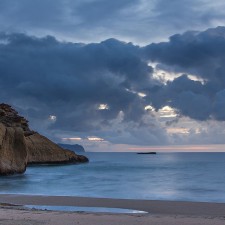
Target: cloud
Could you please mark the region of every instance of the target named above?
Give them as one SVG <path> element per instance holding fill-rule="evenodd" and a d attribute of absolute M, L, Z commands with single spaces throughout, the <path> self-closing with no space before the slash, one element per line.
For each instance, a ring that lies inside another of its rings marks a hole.
<path fill-rule="evenodd" d="M 153 11 L 155 15 L 154 19 L 157 24 L 157 20 L 164 26 L 168 28 L 175 29 L 180 29 L 180 31 L 185 31 L 183 30 L 185 27 L 185 30 L 196 29 L 202 28 L 202 25 L 206 25 L 206 27 L 212 26 L 211 22 L 224 18 L 224 15 L 221 9 L 219 8 L 224 6 L 224 2 L 220 1 L 214 1 L 214 3 L 208 0 L 174 0 L 169 3 L 165 0 L 159 0 L 154 3 Z"/>
<path fill-rule="evenodd" d="M 149 57 L 154 61 L 159 61 L 168 65 L 173 66 L 176 71 L 184 72 L 188 72 L 204 79 L 218 79 L 221 71 L 225 68 L 222 63 L 224 59 L 223 53 L 225 49 L 224 37 L 225 31 L 225 27 L 216 27 L 218 28 L 209 29 L 203 32 L 188 31 L 182 35 L 178 34 L 171 36 L 169 42 L 165 42 L 157 44 L 151 44 L 146 47 L 146 51 Z"/>
<path fill-rule="evenodd" d="M 163 85 L 149 89 L 149 94 L 155 97 L 149 99 L 155 108 L 158 109 L 166 105 L 170 106 L 177 109 L 181 116 L 187 116 L 194 119 L 201 120 L 215 119 L 216 120 L 225 120 L 223 108 L 224 104 L 225 74 L 224 58 L 225 44 L 225 27 L 218 27 L 214 29 L 209 29 L 203 32 L 187 32 L 181 35 L 179 34 L 172 36 L 168 42 L 166 42 L 155 44 L 151 44 L 143 48 L 147 58 L 152 61 L 159 63 L 163 68 L 169 68 L 169 72 L 173 71 L 175 73 L 185 73 L 172 81 L 168 81 L 166 85 Z M 194 75 L 197 79 L 196 81 L 192 80 L 186 74 Z"/>
<path fill-rule="evenodd" d="M 138 93 L 158 83 L 152 77 L 152 68 L 148 64 L 141 56 L 140 48 L 130 43 L 121 42 L 114 39 L 110 39 L 97 44 L 80 44 L 57 41 L 53 36 L 48 36 L 40 38 L 19 33 L 9 34 L 5 33 L 1 33 L 0 38 L 1 42 L 0 47 L 0 91 L 1 101 L 12 104 L 25 116 L 30 120 L 33 128 L 45 133 L 49 136 L 55 132 L 68 132 L 76 134 L 78 136 L 92 135 L 102 137 L 114 142 L 126 142 L 133 141 L 132 136 L 135 137 L 142 128 L 141 124 L 147 123 L 143 119 L 146 114 L 144 109 L 145 101 Z M 156 128 L 156 120 L 155 125 L 148 127 L 148 133 L 158 133 L 145 139 L 145 142 L 152 143 L 161 143 L 160 128 Z M 114 123 L 122 112 L 123 116 L 119 121 L 117 128 Z M 110 129 L 115 133 L 117 138 L 109 137 Z M 107 105 L 107 108 L 100 110 L 98 105 Z M 129 138 L 124 139 L 120 137 L 122 133 L 124 137 L 129 134 Z M 141 142 L 145 138 L 135 138 Z M 54 121 L 48 119 L 54 115 Z M 120 134 L 117 133 L 119 128 Z M 127 133 L 125 127 L 128 129 Z"/>
<path fill-rule="evenodd" d="M 127 9 L 133 6 L 140 4 L 140 0 L 131 0 L 117 1 L 113 1 L 109 2 L 104 0 L 96 0 L 94 1 L 79 1 L 79 4 L 78 4 L 73 8 L 72 13 L 74 15 L 79 15 L 83 22 L 84 23 L 88 23 L 91 27 L 94 24 L 98 25 L 99 24 L 106 24 L 110 22 L 110 20 L 115 20 L 117 16 L 118 18 L 122 12 Z"/>
<path fill-rule="evenodd" d="M 0 5 L 0 26 L 2 31 L 15 32 L 26 32 L 31 35 L 42 36 L 50 34 L 67 41 L 86 42 L 98 42 L 112 37 L 127 41 L 131 41 L 142 45 L 153 41 L 166 40 L 167 37 L 175 33 L 180 33 L 191 29 L 200 30 L 219 25 L 224 24 L 225 19 L 225 15 L 224 11 L 225 3 L 220 0 L 213 1 L 205 0 L 173 0 L 171 3 L 166 0 L 151 1 L 145 0 L 131 0 L 117 1 L 97 0 L 79 0 L 75 1 L 71 0 L 35 0 L 31 1 L 27 0 L 14 1 L 10 0 L 1 0 Z"/>
<path fill-rule="evenodd" d="M 186 130 L 188 132 L 184 134 L 180 133 L 174 133 L 170 134 L 170 143 L 177 145 L 183 144 L 185 145 L 189 145 L 190 143 L 195 145 L 208 144 L 206 145 L 215 144 L 224 144 L 224 137 L 225 131 L 224 127 L 225 123 L 224 121 L 209 120 L 205 121 L 199 121 L 191 119 L 186 117 L 181 117 L 183 118 L 179 118 L 179 122 L 175 123 L 171 126 L 171 130 L 173 127 L 174 129 L 179 128 L 183 126 Z M 218 151 L 217 147 L 215 147 L 214 151 Z"/>
<path fill-rule="evenodd" d="M 80 0 L 76 1 L 68 0 L 37 0 L 32 1 L 24 0 L 17 2 L 3 0 L 0 4 L 1 7 L 0 12 L 1 12 L 0 19 L 5 22 L 0 22 L 2 31 L 17 32 L 26 32 L 33 35 L 40 36 L 51 34 L 63 39 L 71 39 L 80 42 L 89 41 L 98 41 L 112 37 L 118 37 L 121 30 L 124 30 L 119 25 L 125 16 L 123 12 L 141 3 L 139 0 L 131 0 L 110 2 L 103 0 L 96 0 L 90 1 L 86 0 L 82 1 Z M 119 30 L 115 28 L 119 26 Z"/>
<path fill-rule="evenodd" d="M 225 121 L 225 89 L 222 90 L 216 93 L 215 100 L 213 106 L 213 110 L 215 119 L 218 120 Z"/>
<path fill-rule="evenodd" d="M 183 138 L 177 138 L 177 142 L 173 140 L 176 135 L 195 135 L 201 136 L 196 130 L 206 133 L 205 129 L 197 129 L 186 128 L 182 124 L 182 118 L 188 118 L 199 123 L 211 121 L 225 121 L 225 113 L 223 109 L 225 105 L 224 58 L 225 30 L 222 26 L 202 32 L 189 32 L 171 37 L 168 42 L 153 44 L 143 47 L 113 39 L 109 39 L 98 43 L 85 44 L 61 41 L 52 36 L 39 37 L 31 36 L 21 33 L 0 33 L 0 91 L 1 101 L 11 104 L 30 120 L 33 128 L 54 139 L 70 136 L 84 138 L 88 136 L 96 136 L 112 143 L 127 144 L 152 145 L 174 143 L 187 143 Z M 152 62 L 156 62 L 169 76 L 171 72 L 178 75 L 167 81 L 158 79 L 154 75 L 154 68 L 150 66 Z M 169 105 L 174 113 L 164 116 L 162 109 Z M 175 133 L 186 130 L 181 134 Z M 194 138 L 187 139 L 194 142 Z M 150 110 L 145 110 L 146 106 Z M 202 135 L 202 140 L 206 140 Z M 54 120 L 50 118 L 54 116 Z"/>

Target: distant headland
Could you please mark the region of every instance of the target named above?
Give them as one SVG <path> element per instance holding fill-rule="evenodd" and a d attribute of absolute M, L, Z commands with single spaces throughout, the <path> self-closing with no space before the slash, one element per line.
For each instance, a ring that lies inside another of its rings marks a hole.
<path fill-rule="evenodd" d="M 69 144 L 58 143 L 59 146 L 65 149 L 67 149 L 75 152 L 80 154 L 81 153 L 85 153 L 85 151 L 84 147 L 78 144 L 71 144 L 73 145 Z"/>

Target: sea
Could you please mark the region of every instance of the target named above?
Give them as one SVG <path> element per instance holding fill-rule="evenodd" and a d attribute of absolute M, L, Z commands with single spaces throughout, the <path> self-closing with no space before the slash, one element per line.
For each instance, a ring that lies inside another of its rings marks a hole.
<path fill-rule="evenodd" d="M 225 203 L 225 153 L 158 153 L 155 155 L 145 155 L 133 153 L 96 153 L 86 152 L 85 155 L 90 159 L 89 163 L 73 165 L 55 165 L 29 166 L 25 174 L 0 177 L 0 194 L 23 194 L 59 196 L 72 196 L 95 197 L 131 199 L 166 200 L 205 202 L 220 202 Z"/>

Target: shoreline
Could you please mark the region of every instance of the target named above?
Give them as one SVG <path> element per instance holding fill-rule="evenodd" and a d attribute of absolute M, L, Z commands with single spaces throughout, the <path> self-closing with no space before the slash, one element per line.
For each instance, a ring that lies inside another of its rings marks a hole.
<path fill-rule="evenodd" d="M 169 214 L 192 215 L 197 215 L 220 216 L 225 216 L 225 203 L 198 202 L 174 201 L 152 200 L 125 199 L 103 198 L 86 197 L 64 196 L 57 196 L 35 195 L 9 194 L 0 194 L 0 203 L 10 204 L 15 205 L 38 205 L 61 206 L 66 206 L 89 207 L 95 207 L 114 208 L 129 209 L 143 211 L 153 214 Z"/>
<path fill-rule="evenodd" d="M 192 202 L 170 201 L 121 199 L 99 198 L 80 197 L 58 196 L 23 195 L 5 194 L 0 194 L 0 220 L 0 225 L 16 225 L 21 224 L 26 225 L 30 224 L 35 225 L 43 224 L 54 225 L 63 225 L 61 224 L 72 225 L 76 224 L 83 225 L 116 225 L 121 224 L 138 225 L 136 224 L 147 225 L 151 224 L 158 225 L 212 225 L 210 224 L 218 225 L 225 224 L 225 203 L 219 203 Z M 79 212 L 46 210 L 30 209 L 25 208 L 24 205 L 38 205 L 61 206 L 94 207 L 96 207 L 130 209 L 149 212 L 144 214 L 137 213 L 133 214 L 122 213 L 96 212 Z"/>

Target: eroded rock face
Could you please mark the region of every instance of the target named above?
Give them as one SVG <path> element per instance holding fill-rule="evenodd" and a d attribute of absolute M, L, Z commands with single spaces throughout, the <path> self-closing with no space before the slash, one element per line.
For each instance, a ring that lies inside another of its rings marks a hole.
<path fill-rule="evenodd" d="M 28 124 L 28 120 L 27 120 L 23 117 L 18 115 L 18 112 L 11 107 L 10 105 L 2 103 L 1 105 L 0 103 L 0 123 L 4 124 L 7 127 L 21 127 L 24 132 L 24 136 L 28 136 L 34 134 L 35 132 L 31 130 L 30 129 Z"/>
<path fill-rule="evenodd" d="M 28 163 L 32 164 L 51 163 L 70 163 L 83 162 L 87 162 L 88 160 L 87 158 L 83 156 L 77 155 L 72 151 L 63 149 L 59 146 L 51 141 L 45 137 L 37 133 L 34 134 L 29 136 L 25 138 L 26 140 L 27 147 L 28 153 Z"/>
<path fill-rule="evenodd" d="M 52 163 L 56 164 L 69 163 L 77 163 L 88 162 L 88 159 L 84 156 L 78 155 L 73 152 L 74 151 L 66 150 L 62 148 L 45 137 L 41 135 L 34 131 L 30 130 L 27 120 L 23 117 L 19 116 L 17 112 L 9 105 L 5 104 L 0 104 L 0 175 L 5 175 L 17 173 L 21 173 L 25 172 L 27 164 L 41 164 Z"/>
<path fill-rule="evenodd" d="M 17 173 L 24 173 L 26 169 L 28 158 L 26 143 L 23 131 L 21 128 L 17 127 L 6 127 L 4 124 L 0 123 L 0 174 L 3 175 L 7 175 Z"/>

